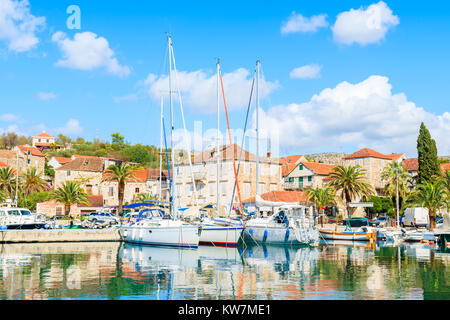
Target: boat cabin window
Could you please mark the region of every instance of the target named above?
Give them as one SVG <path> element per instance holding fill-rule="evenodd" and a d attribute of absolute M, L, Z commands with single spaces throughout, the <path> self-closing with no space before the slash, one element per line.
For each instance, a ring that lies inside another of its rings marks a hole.
<path fill-rule="evenodd" d="M 8 213 L 8 215 L 17 216 L 21 216 L 20 211 L 18 210 L 9 210 Z"/>
<path fill-rule="evenodd" d="M 20 211 L 22 215 L 23 216 L 27 216 L 31 215 L 31 212 L 27 210 L 20 210 Z"/>

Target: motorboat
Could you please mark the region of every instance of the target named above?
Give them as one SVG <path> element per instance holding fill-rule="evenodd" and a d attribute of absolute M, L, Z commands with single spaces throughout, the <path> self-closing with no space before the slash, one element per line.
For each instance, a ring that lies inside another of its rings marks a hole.
<path fill-rule="evenodd" d="M 193 249 L 198 248 L 200 236 L 200 233 L 198 225 L 192 224 L 179 220 L 174 220 L 161 209 L 145 209 L 140 212 L 140 215 L 146 214 L 146 218 L 140 219 L 134 222 L 124 224 L 119 228 L 121 236 L 125 242 L 138 244 L 160 246 L 191 248 Z"/>
<path fill-rule="evenodd" d="M 12 207 L 0 207 L 0 229 L 4 230 L 19 229 L 25 230 L 36 229 L 40 229 L 45 228 L 46 224 L 46 217 L 43 215 L 34 214 L 29 210 L 24 208 Z"/>
<path fill-rule="evenodd" d="M 361 225 L 368 219 L 350 219 L 346 221 L 346 226 L 344 230 L 343 230 L 336 225 L 334 229 L 319 229 L 319 232 L 322 239 L 327 240 L 333 240 L 356 241 L 366 241 L 377 242 L 377 228 L 367 225 Z"/>

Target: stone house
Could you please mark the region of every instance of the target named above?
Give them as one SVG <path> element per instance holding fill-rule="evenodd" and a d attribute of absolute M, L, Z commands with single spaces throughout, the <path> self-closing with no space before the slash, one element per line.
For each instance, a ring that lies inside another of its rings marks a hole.
<path fill-rule="evenodd" d="M 365 148 L 345 157 L 344 156 L 344 160 L 345 166 L 354 166 L 358 165 L 366 170 L 366 174 L 367 182 L 373 186 L 377 194 L 383 194 L 383 190 L 386 184 L 381 178 L 381 174 L 385 167 L 390 163 L 394 161 L 400 162 L 400 163 L 406 159 L 406 155 L 402 154 L 398 154 L 386 155 L 382 154 L 371 149 Z"/>
<path fill-rule="evenodd" d="M 76 204 L 71 206 L 70 216 L 74 217 L 80 215 L 86 215 L 98 211 L 103 211 L 103 196 L 101 195 L 94 196 L 88 196 L 89 205 Z M 65 212 L 65 207 L 63 203 L 59 203 L 53 200 L 51 201 L 37 203 L 36 212 L 39 214 L 43 214 L 50 218 L 56 216 L 63 216 Z"/>
<path fill-rule="evenodd" d="M 18 146 L 13 150 L 19 153 L 19 171 L 26 172 L 30 168 L 36 168 L 38 173 L 43 174 L 45 169 L 45 162 L 46 160 L 44 154 L 38 149 L 34 147 L 24 146 Z"/>
<path fill-rule="evenodd" d="M 10 167 L 17 171 L 17 168 L 19 172 L 23 172 L 26 171 L 25 163 L 23 159 L 23 156 L 18 153 L 17 151 L 13 150 L 0 150 L 0 161 L 6 165 L 8 167 Z"/>
<path fill-rule="evenodd" d="M 326 179 L 332 171 L 336 166 L 335 164 L 326 164 L 322 163 L 308 162 L 304 161 L 292 166 L 287 166 L 288 170 L 283 172 L 283 180 L 284 178 L 283 187 L 284 190 L 301 190 L 309 188 L 314 188 L 319 187 L 326 183 Z"/>
<path fill-rule="evenodd" d="M 58 148 L 60 148 L 61 147 L 56 145 L 56 138 L 48 134 L 45 131 L 40 134 L 32 137 L 32 146 L 41 149 L 41 150 L 46 149 L 53 145 L 54 146 Z"/>
<path fill-rule="evenodd" d="M 193 157 L 193 173 L 197 194 L 198 204 L 211 203 L 216 203 L 217 199 L 217 157 L 221 158 L 219 171 L 220 181 L 219 195 L 221 205 L 225 205 L 229 206 L 232 200 L 234 205 L 239 205 L 239 201 L 237 189 L 236 190 L 234 199 L 231 199 L 235 183 L 235 179 L 233 163 L 233 154 L 236 164 L 236 169 L 241 158 L 241 164 L 238 176 L 239 187 L 242 200 L 256 195 L 257 191 L 256 180 L 256 156 L 234 144 L 220 147 L 219 151 L 215 148 L 198 154 Z M 175 202 L 177 207 L 187 207 L 195 205 L 193 194 L 192 176 L 190 169 L 189 163 L 187 160 L 176 166 L 174 175 L 175 193 Z M 281 189 L 281 163 L 271 158 L 269 153 L 268 157 L 259 157 L 259 180 L 258 193 L 260 194 Z"/>
<path fill-rule="evenodd" d="M 159 196 L 159 169 L 151 169 L 149 170 L 138 170 L 134 172 L 135 178 L 126 183 L 124 193 L 124 203 L 134 203 L 140 194 L 149 194 L 155 196 Z M 110 207 L 118 206 L 119 202 L 118 195 L 118 182 L 106 181 L 104 178 L 101 184 L 101 193 L 104 198 L 104 205 Z M 161 200 L 165 201 L 169 201 L 169 189 L 167 183 L 167 173 L 163 172 L 162 175 L 162 196 Z M 107 176 L 103 173 L 103 178 Z"/>
<path fill-rule="evenodd" d="M 74 160 L 78 158 L 85 158 L 98 159 L 102 159 L 102 162 L 103 160 L 105 170 L 111 165 L 117 165 L 121 163 L 122 163 L 122 161 L 117 159 L 105 157 L 86 156 L 84 155 L 73 155 L 72 158 L 72 160 Z"/>
<path fill-rule="evenodd" d="M 298 164 L 301 162 L 307 161 L 306 157 L 303 155 L 291 155 L 293 156 L 288 156 L 280 160 L 280 162 L 282 166 L 289 165 Z"/>
<path fill-rule="evenodd" d="M 68 181 L 73 181 L 78 182 L 88 195 L 101 195 L 101 184 L 104 170 L 105 170 L 103 158 L 77 158 L 76 159 L 60 167 L 55 170 L 55 188 L 58 188 Z"/>
<path fill-rule="evenodd" d="M 72 161 L 73 160 L 72 158 L 58 157 L 52 157 L 48 163 L 48 165 L 56 169 Z"/>

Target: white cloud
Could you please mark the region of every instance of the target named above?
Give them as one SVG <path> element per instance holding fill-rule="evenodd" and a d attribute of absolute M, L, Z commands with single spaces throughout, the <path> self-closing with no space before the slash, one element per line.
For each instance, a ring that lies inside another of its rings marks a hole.
<path fill-rule="evenodd" d="M 69 119 L 69 120 L 64 127 L 54 129 L 53 131 L 59 134 L 60 133 L 71 136 L 81 134 L 83 131 L 83 129 L 80 124 L 78 120 L 74 119 Z"/>
<path fill-rule="evenodd" d="M 110 73 L 122 77 L 128 76 L 131 72 L 130 67 L 120 65 L 114 55 L 115 55 L 114 51 L 110 48 L 107 40 L 103 37 L 99 37 L 94 33 L 90 32 L 76 33 L 73 40 L 67 38 L 65 33 L 59 31 L 52 35 L 52 41 L 58 44 L 59 47 L 63 54 L 63 59 L 57 62 L 56 66 L 82 70 L 91 70 L 104 67 Z"/>
<path fill-rule="evenodd" d="M 13 114 L 4 114 L 0 116 L 0 121 L 5 122 L 16 122 L 20 120 L 21 119 L 17 116 Z"/>
<path fill-rule="evenodd" d="M 312 64 L 310 65 L 306 65 L 295 69 L 290 73 L 290 77 L 293 79 L 316 79 L 321 77 L 321 74 L 320 74 L 322 67 L 316 64 Z"/>
<path fill-rule="evenodd" d="M 43 101 L 47 101 L 51 100 L 56 99 L 56 94 L 55 94 L 52 92 L 39 92 L 36 97 L 40 100 Z"/>
<path fill-rule="evenodd" d="M 332 29 L 335 41 L 342 44 L 350 45 L 354 43 L 365 45 L 372 43 L 376 43 L 384 39 L 386 34 L 390 28 L 394 27 L 400 23 L 398 16 L 394 15 L 391 9 L 382 0 L 379 3 L 370 5 L 367 9 L 361 8 L 356 10 L 352 9 L 349 11 L 343 12 L 338 15 L 336 22 Z"/>
<path fill-rule="evenodd" d="M 334 88 L 329 88 L 312 97 L 310 101 L 298 104 L 280 105 L 261 113 L 260 127 L 263 134 L 278 136 L 281 149 L 287 152 L 294 152 L 339 151 L 343 148 L 349 151 L 367 147 L 385 153 L 404 152 L 411 156 L 416 155 L 416 142 L 421 121 L 426 124 L 437 143 L 440 155 L 450 154 L 450 113 L 446 112 L 441 115 L 436 115 L 429 112 L 409 101 L 404 93 L 393 94 L 391 85 L 387 77 L 377 76 L 372 76 L 357 84 L 342 82 Z"/>
<path fill-rule="evenodd" d="M 25 52 L 34 48 L 40 42 L 35 34 L 45 28 L 45 17 L 35 17 L 30 12 L 30 5 L 28 0 L 19 1 L 11 0 L 0 0 L 0 40 L 5 40 L 8 44 L 8 49 L 15 52 Z"/>
<path fill-rule="evenodd" d="M 310 18 L 304 17 L 303 15 L 293 12 L 287 21 L 284 22 L 281 28 L 281 33 L 283 34 L 296 33 L 300 32 L 305 33 L 311 32 L 312 33 L 317 32 L 318 29 L 328 27 L 327 16 L 326 14 L 315 15 Z"/>
<path fill-rule="evenodd" d="M 216 111 L 217 107 L 217 75 L 209 73 L 200 70 L 191 72 L 181 71 L 178 72 L 178 81 L 183 101 L 183 105 L 202 113 L 212 113 Z M 248 104 L 253 79 L 248 70 L 240 68 L 232 72 L 223 74 L 223 78 L 225 94 L 228 109 L 239 109 L 247 106 Z M 164 76 L 158 77 L 154 74 L 150 74 L 145 81 L 140 82 L 149 87 L 150 96 L 159 102 L 161 94 L 167 95 L 169 84 L 168 77 Z M 262 100 L 279 87 L 278 82 L 269 82 L 262 78 L 260 82 L 260 96 Z M 173 84 L 173 90 L 176 90 L 176 80 L 174 75 Z M 221 104 L 223 103 L 221 96 Z"/>

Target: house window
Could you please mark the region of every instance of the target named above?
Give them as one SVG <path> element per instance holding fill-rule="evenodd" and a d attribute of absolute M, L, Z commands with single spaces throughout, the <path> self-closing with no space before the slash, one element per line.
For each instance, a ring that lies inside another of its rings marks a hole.
<path fill-rule="evenodd" d="M 108 195 L 111 197 L 115 196 L 114 195 L 114 188 L 113 187 L 109 187 L 109 191 Z"/>
<path fill-rule="evenodd" d="M 250 173 L 250 164 L 249 162 L 245 162 L 244 165 L 244 173 L 245 175 L 249 175 Z"/>
<path fill-rule="evenodd" d="M 245 183 L 244 186 L 244 192 L 245 196 L 250 196 L 250 183 Z"/>
<path fill-rule="evenodd" d="M 56 207 L 56 215 L 58 216 L 62 215 L 62 207 Z"/>
<path fill-rule="evenodd" d="M 308 182 L 312 182 L 312 176 L 309 176 L 308 178 Z"/>
<path fill-rule="evenodd" d="M 29 160 L 31 159 L 27 159 L 27 164 L 29 165 L 31 161 Z"/>
<path fill-rule="evenodd" d="M 292 176 L 290 179 L 289 177 L 289 182 L 292 183 L 294 182 L 294 178 Z"/>
<path fill-rule="evenodd" d="M 221 183 L 221 185 L 222 195 L 226 195 L 227 193 L 227 184 L 225 183 Z"/>
<path fill-rule="evenodd" d="M 138 194 L 140 193 L 140 189 L 139 188 L 135 188 L 135 193 Z"/>
<path fill-rule="evenodd" d="M 211 196 L 213 196 L 215 193 L 214 189 L 216 188 L 214 188 L 215 184 L 214 183 L 210 183 L 208 184 L 209 194 Z"/>
<path fill-rule="evenodd" d="M 67 171 L 67 176 L 70 176 L 71 175 L 71 171 Z"/>
<path fill-rule="evenodd" d="M 304 178 L 302 177 L 300 177 L 299 180 L 300 183 L 303 183 L 304 182 Z"/>
<path fill-rule="evenodd" d="M 299 169 L 301 172 L 304 168 L 304 165 L 302 164 L 299 165 Z"/>

